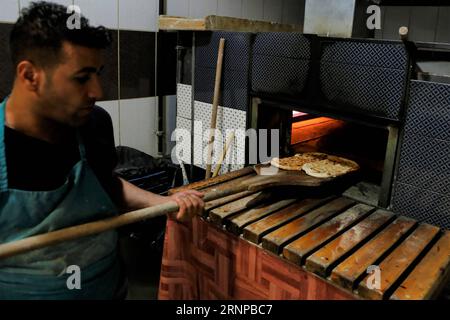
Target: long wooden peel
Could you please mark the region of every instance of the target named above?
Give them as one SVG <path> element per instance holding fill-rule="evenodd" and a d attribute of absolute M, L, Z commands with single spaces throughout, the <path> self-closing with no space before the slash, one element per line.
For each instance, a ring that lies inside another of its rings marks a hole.
<path fill-rule="evenodd" d="M 178 211 L 179 207 L 176 202 L 172 201 L 164 204 L 129 212 L 115 217 L 70 227 L 8 243 L 0 244 L 0 259 L 6 258 L 33 250 L 64 242 L 96 234 L 140 221 Z M 203 198 L 204 202 L 208 202 L 246 191 L 256 192 L 273 187 L 288 186 L 295 186 L 311 188 L 319 187 L 328 183 L 334 180 L 333 178 L 321 179 L 309 176 L 302 172 L 287 171 L 274 168 L 268 164 L 260 164 L 253 167 L 257 174 L 239 183 L 228 189 L 213 189 L 205 194 Z"/>
<path fill-rule="evenodd" d="M 210 128 L 210 134 L 208 144 L 208 148 L 206 168 L 205 178 L 207 179 L 211 177 L 211 169 L 212 153 L 214 142 L 215 133 L 217 118 L 218 102 L 219 104 L 220 87 L 222 71 L 223 57 L 225 39 L 221 37 L 219 44 L 218 56 L 217 61 L 214 92 L 212 111 L 211 121 Z"/>
<path fill-rule="evenodd" d="M 0 244 L 0 259 L 6 258 L 33 250 L 84 237 L 96 234 L 140 221 L 178 211 L 179 207 L 176 202 L 171 201 L 164 204 L 129 212 L 115 217 L 70 227 L 46 233 L 7 243 Z M 256 192 L 270 187 L 284 185 L 303 185 L 302 179 L 296 180 L 282 175 L 266 176 L 258 175 L 250 178 L 226 190 L 212 190 L 204 195 L 203 200 L 206 202 L 221 198 L 248 190 Z"/>

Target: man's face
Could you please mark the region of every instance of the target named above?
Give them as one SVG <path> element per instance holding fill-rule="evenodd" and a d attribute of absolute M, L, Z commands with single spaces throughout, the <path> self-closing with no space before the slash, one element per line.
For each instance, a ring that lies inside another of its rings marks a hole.
<path fill-rule="evenodd" d="M 102 97 L 102 90 L 99 77 L 99 74 L 103 67 L 103 62 L 101 50 L 84 47 L 65 42 L 64 41 L 61 52 L 61 62 L 48 70 L 44 71 L 45 75 L 45 80 L 41 87 L 39 99 L 39 111 L 43 116 L 62 124 L 74 127 L 82 125 L 87 121 L 96 101 Z"/>

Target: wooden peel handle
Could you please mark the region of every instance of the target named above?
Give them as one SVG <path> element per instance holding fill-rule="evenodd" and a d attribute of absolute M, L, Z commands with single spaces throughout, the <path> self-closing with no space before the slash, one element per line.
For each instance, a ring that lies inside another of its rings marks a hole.
<path fill-rule="evenodd" d="M 211 167 L 213 147 L 215 138 L 215 132 L 217 120 L 217 116 L 219 100 L 221 79 L 222 73 L 223 58 L 224 52 L 225 39 L 221 38 L 219 42 L 218 56 L 217 61 L 215 80 L 214 92 L 213 101 L 211 121 L 210 128 L 210 135 L 208 145 L 206 169 L 205 178 L 207 179 L 211 177 Z"/>
<path fill-rule="evenodd" d="M 79 225 L 65 228 L 55 231 L 26 238 L 8 243 L 0 244 L 0 259 L 6 258 L 33 250 L 84 237 L 100 233 L 133 223 L 178 211 L 179 207 L 176 202 L 172 201 L 163 204 L 147 208 L 132 211 L 115 217 Z M 245 184 L 241 184 L 227 190 L 213 191 L 206 193 L 203 198 L 205 202 L 224 197 L 247 190 L 248 186 Z"/>

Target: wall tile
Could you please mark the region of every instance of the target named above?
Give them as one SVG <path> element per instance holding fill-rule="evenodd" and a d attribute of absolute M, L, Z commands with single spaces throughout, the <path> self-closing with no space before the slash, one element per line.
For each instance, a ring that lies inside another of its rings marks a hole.
<path fill-rule="evenodd" d="M 102 100 L 117 100 L 119 96 L 118 93 L 118 48 L 117 44 L 118 38 L 118 34 L 117 30 L 111 30 L 111 34 L 113 39 L 113 42 L 111 46 L 105 50 L 104 63 L 104 69 L 101 76 L 102 81 L 103 95 Z"/>
<path fill-rule="evenodd" d="M 282 17 L 282 1 L 276 0 L 264 0 L 264 20 L 274 22 L 281 23 Z"/>
<path fill-rule="evenodd" d="M 168 0 L 167 3 L 166 14 L 168 15 L 175 16 L 188 17 L 189 15 L 189 0 Z"/>
<path fill-rule="evenodd" d="M 122 146 L 128 146 L 137 149 L 153 156 L 157 156 L 157 138 L 156 134 L 157 126 L 157 98 L 153 97 L 124 100 L 120 100 L 120 140 Z"/>
<path fill-rule="evenodd" d="M 217 14 L 218 4 L 218 0 L 190 0 L 189 7 L 189 17 L 194 18 L 203 18 L 206 16 L 211 15 L 215 15 Z"/>
<path fill-rule="evenodd" d="M 410 19 L 409 31 L 409 35 L 410 39 L 417 41 L 423 41 L 434 42 L 435 38 L 437 21 L 438 17 L 438 7 L 420 7 L 416 6 L 412 7 Z"/>
<path fill-rule="evenodd" d="M 161 31 L 157 33 L 157 43 L 158 41 L 157 50 L 157 69 L 156 73 L 157 77 L 157 96 L 175 95 L 176 92 L 177 54 L 176 48 L 177 44 L 177 33 Z"/>
<path fill-rule="evenodd" d="M 148 97 L 155 95 L 155 33 L 151 32 L 141 32 L 120 30 L 120 72 L 121 84 L 120 95 L 121 99 Z"/>
<path fill-rule="evenodd" d="M 9 39 L 9 34 L 11 30 L 13 25 L 8 23 L 0 23 L 0 43 L 4 44 L 0 51 L 0 73 L 2 76 L 2 81 L 0 81 L 0 101 L 2 101 L 6 96 L 10 94 L 12 88 L 14 73 L 13 67 L 11 62 L 10 55 L 8 47 Z"/>
<path fill-rule="evenodd" d="M 284 0 L 283 4 L 282 19 L 282 23 L 291 24 L 295 24 L 302 25 L 303 23 L 304 18 L 305 0 Z"/>
<path fill-rule="evenodd" d="M 147 31 L 151 32 L 152 31 L 154 32 L 158 30 L 159 5 L 159 0 L 119 0 L 119 25 L 120 29 L 125 30 Z"/>
<path fill-rule="evenodd" d="M 84 0 L 74 0 L 74 4 L 80 7 L 82 15 L 89 19 L 91 25 L 102 25 L 110 29 L 118 29 L 118 9 L 117 0 L 104 0 L 100 1 Z"/>
<path fill-rule="evenodd" d="M 67 6 L 73 4 L 73 0 L 47 0 L 48 2 L 52 2 L 61 4 Z M 42 0 L 19 0 L 20 2 L 20 8 L 28 7 L 31 2 L 38 2 Z"/>
<path fill-rule="evenodd" d="M 183 117 L 187 119 L 191 119 L 191 115 L 192 103 L 191 98 L 192 100 L 192 86 L 188 85 L 181 84 L 177 84 L 177 115 L 181 117 Z"/>
<path fill-rule="evenodd" d="M 120 130 L 119 123 L 119 102 L 120 101 L 117 100 L 113 101 L 105 101 L 97 102 L 96 104 L 106 110 L 110 115 L 112 120 L 114 131 L 114 138 L 116 146 L 120 145 L 120 138 L 119 134 Z"/>
<path fill-rule="evenodd" d="M 256 20 L 264 20 L 264 10 L 263 6 L 264 0 L 243 0 L 242 3 L 242 18 Z"/>
<path fill-rule="evenodd" d="M 19 4 L 18 0 L 2 0 L 0 14 L 0 22 L 4 22 L 13 23 L 16 21 L 19 15 Z"/>
<path fill-rule="evenodd" d="M 176 104 L 177 100 L 176 95 L 171 95 L 163 97 L 164 102 L 165 122 L 165 129 L 164 127 L 165 135 L 165 148 L 166 146 L 165 154 L 169 156 L 172 150 L 176 143 L 171 141 L 171 137 L 172 133 L 175 129 L 177 127 L 176 122 Z"/>
<path fill-rule="evenodd" d="M 450 41 L 450 7 L 440 7 L 439 9 L 435 40 L 437 42 L 442 42 L 449 43 Z"/>
<path fill-rule="evenodd" d="M 225 16 L 240 18 L 242 17 L 242 0 L 218 0 L 218 15 Z"/>
<path fill-rule="evenodd" d="M 382 34 L 384 39 L 399 39 L 398 31 L 401 26 L 409 26 L 410 16 L 410 7 L 390 6 L 385 8 L 385 14 L 384 23 L 382 27 Z"/>

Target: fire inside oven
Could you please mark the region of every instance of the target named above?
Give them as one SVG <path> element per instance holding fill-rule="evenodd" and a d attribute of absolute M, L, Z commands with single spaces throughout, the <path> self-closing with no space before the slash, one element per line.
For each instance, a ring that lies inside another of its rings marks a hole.
<path fill-rule="evenodd" d="M 344 195 L 361 202 L 385 208 L 389 208 L 393 176 L 393 171 L 395 160 L 395 150 L 397 143 L 397 128 L 388 126 L 377 126 L 350 119 L 343 119 L 337 116 L 329 115 L 313 114 L 298 110 L 289 110 L 269 104 L 259 104 L 257 128 L 280 129 L 280 156 L 288 156 L 304 152 L 321 152 L 350 159 L 357 162 L 360 167 L 357 182 L 344 191 Z"/>
<path fill-rule="evenodd" d="M 316 116 L 300 112 L 293 111 L 293 116 L 291 130 L 291 150 L 296 153 L 317 151 L 335 155 L 354 160 L 360 165 L 364 176 L 367 181 L 375 184 L 380 185 L 382 178 L 384 163 L 385 153 L 388 137 L 388 131 L 379 128 L 369 127 L 328 117 Z"/>

